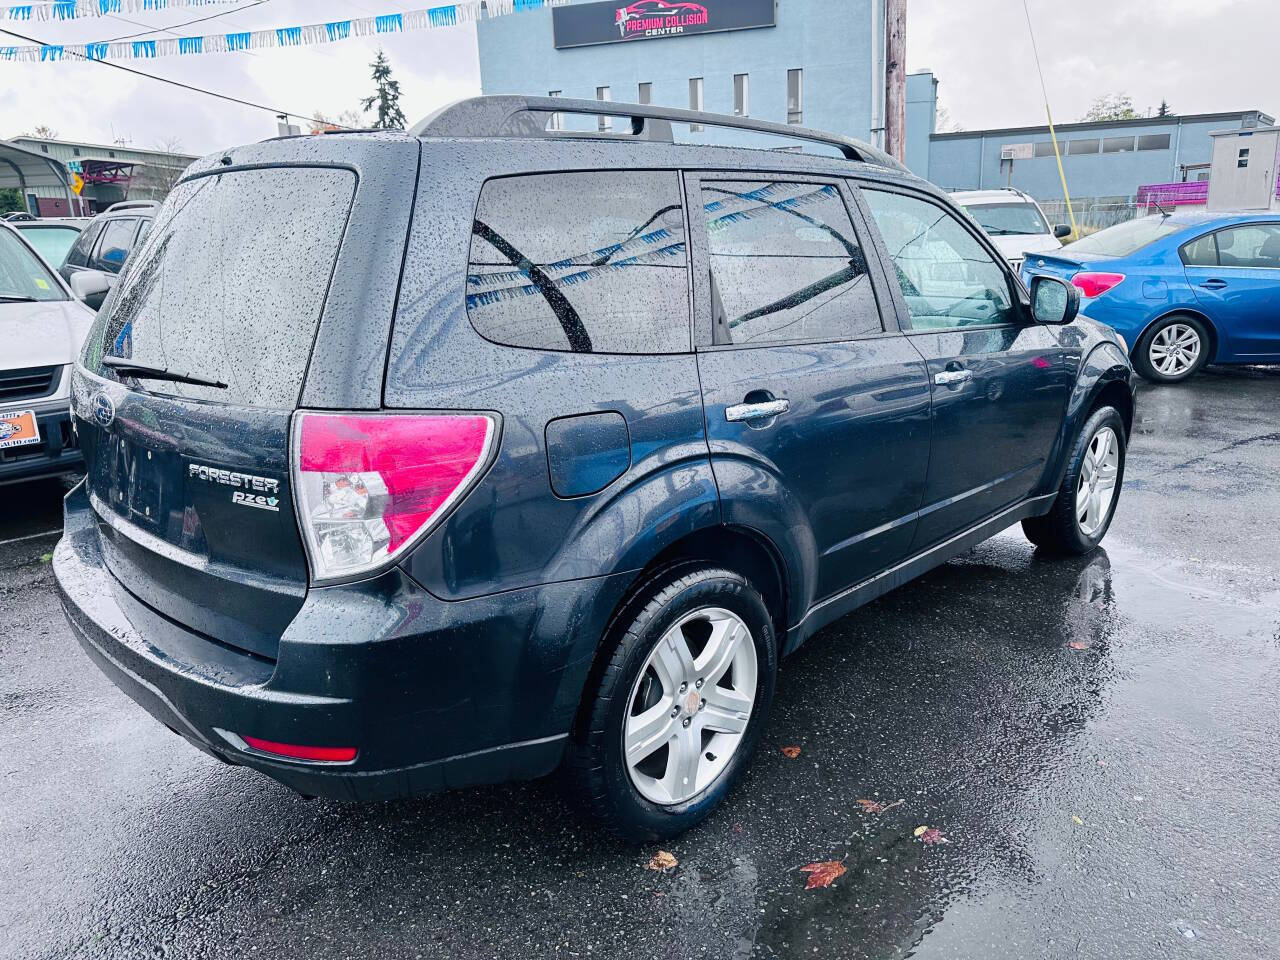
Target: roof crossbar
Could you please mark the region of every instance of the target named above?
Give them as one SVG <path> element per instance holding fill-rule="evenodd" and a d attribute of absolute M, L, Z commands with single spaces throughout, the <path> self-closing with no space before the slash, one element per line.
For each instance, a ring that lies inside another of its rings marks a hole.
<path fill-rule="evenodd" d="M 847 159 L 902 170 L 904 166 L 881 150 L 856 139 L 803 127 L 748 118 L 661 106 L 563 98 L 512 96 L 479 97 L 463 100 L 442 108 L 410 129 L 410 135 L 424 137 L 602 138 L 610 134 L 584 133 L 548 129 L 550 117 L 556 114 L 620 117 L 630 120 L 629 135 L 638 139 L 673 141 L 671 124 L 678 123 L 742 130 L 835 147 Z"/>

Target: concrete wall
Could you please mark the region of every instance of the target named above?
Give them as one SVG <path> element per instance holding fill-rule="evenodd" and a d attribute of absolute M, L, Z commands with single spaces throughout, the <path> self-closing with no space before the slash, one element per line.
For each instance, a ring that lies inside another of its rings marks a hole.
<path fill-rule="evenodd" d="M 937 93 L 938 81 L 930 71 L 923 71 L 907 76 L 905 164 L 911 171 L 929 180 L 931 143 L 930 139 L 936 128 L 937 114 Z"/>
<path fill-rule="evenodd" d="M 804 71 L 803 125 L 868 139 L 873 137 L 873 100 L 878 89 L 874 66 L 883 48 L 883 0 L 778 0 L 776 27 L 555 50 L 550 9 L 484 20 L 477 27 L 483 93 L 544 95 L 557 90 L 567 97 L 595 99 L 597 86 L 610 86 L 614 101 L 636 102 L 639 82 L 653 83 L 653 104 L 688 108 L 690 78 L 703 77 L 704 110 L 732 115 L 734 104 L 734 74 L 749 74 L 749 116 L 785 124 L 787 117 L 787 71 L 798 67 Z M 715 142 L 746 142 L 747 138 L 716 132 Z"/>
<path fill-rule="evenodd" d="M 1140 185 L 1180 181 L 1182 165 L 1208 163 L 1212 153 L 1211 131 L 1237 128 L 1260 119 L 1257 111 L 1093 124 L 1068 124 L 1057 128 L 1065 174 L 1073 198 L 1133 196 Z M 953 134 L 937 134 L 932 138 L 927 177 L 946 189 L 975 189 L 1014 186 L 1040 199 L 1057 199 L 1063 194 L 1056 162 L 1052 155 L 1001 163 L 1001 146 L 1016 143 L 1047 143 L 1050 139 L 1047 126 Z M 1072 140 L 1155 135 L 1169 134 L 1169 149 L 1080 155 L 1070 155 L 1068 145 Z"/>

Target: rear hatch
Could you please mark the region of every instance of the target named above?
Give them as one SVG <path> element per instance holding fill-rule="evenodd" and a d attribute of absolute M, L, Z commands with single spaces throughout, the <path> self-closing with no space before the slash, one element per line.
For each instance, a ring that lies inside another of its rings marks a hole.
<path fill-rule="evenodd" d="M 358 177 L 353 169 L 291 166 L 210 171 L 182 182 L 167 199 L 145 242 L 134 255 L 90 333 L 74 383 L 74 410 L 87 465 L 87 491 L 98 522 L 107 567 L 125 590 L 186 629 L 259 656 L 274 658 L 280 636 L 305 599 L 309 569 L 294 514 L 289 468 L 290 421 L 300 399 L 357 191 Z M 123 361 L 219 384 L 184 382 L 118 365 Z"/>

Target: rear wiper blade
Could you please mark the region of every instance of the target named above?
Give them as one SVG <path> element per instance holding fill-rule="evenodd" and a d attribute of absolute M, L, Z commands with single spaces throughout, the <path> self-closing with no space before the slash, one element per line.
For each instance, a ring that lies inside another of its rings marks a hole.
<path fill-rule="evenodd" d="M 137 363 L 129 359 L 116 357 L 104 357 L 101 361 L 102 365 L 113 369 L 119 373 L 127 375 L 131 374 L 144 379 L 153 379 L 221 389 L 227 389 L 227 383 L 169 370 L 166 368 Z"/>

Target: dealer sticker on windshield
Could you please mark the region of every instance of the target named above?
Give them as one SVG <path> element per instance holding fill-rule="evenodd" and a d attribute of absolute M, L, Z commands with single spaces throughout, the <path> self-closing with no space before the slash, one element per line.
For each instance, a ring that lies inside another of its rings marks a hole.
<path fill-rule="evenodd" d="M 40 443 L 40 434 L 33 409 L 24 411 L 0 412 L 0 449 Z"/>

